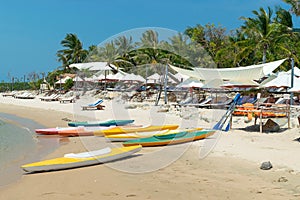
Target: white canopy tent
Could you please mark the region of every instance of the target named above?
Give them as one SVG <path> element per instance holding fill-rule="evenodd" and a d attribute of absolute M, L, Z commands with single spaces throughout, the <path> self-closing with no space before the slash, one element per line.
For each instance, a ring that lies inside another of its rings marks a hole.
<path fill-rule="evenodd" d="M 176 88 L 199 88 L 203 87 L 204 84 L 200 81 L 193 78 L 190 78 L 186 80 L 176 86 Z"/>
<path fill-rule="evenodd" d="M 269 74 L 281 65 L 286 59 L 281 59 L 283 60 L 280 60 L 263 64 L 247 66 L 246 67 L 226 68 L 194 68 L 191 70 L 182 69 L 171 65 L 169 66 L 172 68 L 176 71 L 187 76 L 196 78 L 199 80 L 203 80 L 206 84 L 213 81 L 214 80 L 219 80 L 231 82 L 236 82 L 240 84 L 245 84 L 247 85 L 252 82 L 253 85 L 253 80 L 258 80 L 263 77 Z"/>
<path fill-rule="evenodd" d="M 112 68 L 108 66 L 108 63 L 106 62 L 89 62 L 87 63 L 75 63 L 70 65 L 69 67 L 72 68 L 74 67 L 78 69 L 79 70 L 84 70 L 88 69 L 92 71 L 99 71 L 112 70 Z M 111 67 L 118 68 L 112 64 L 109 65 L 113 66 Z"/>
<path fill-rule="evenodd" d="M 244 80 L 243 82 L 237 81 L 223 81 L 223 84 L 220 85 L 221 88 L 237 88 L 235 87 L 242 88 L 257 87 L 259 87 L 259 84 L 257 82 L 250 80 Z"/>
<path fill-rule="evenodd" d="M 142 76 L 133 74 L 127 74 L 120 79 L 120 80 L 125 81 L 133 81 L 144 82 L 146 81 Z"/>
<path fill-rule="evenodd" d="M 300 69 L 298 67 L 294 67 L 294 75 L 300 77 Z M 286 72 L 290 74 L 291 73 L 291 69 L 288 71 Z"/>
<path fill-rule="evenodd" d="M 278 88 L 280 87 L 284 87 L 286 88 L 291 86 L 291 74 L 290 74 L 286 72 L 279 72 L 277 76 L 277 77 L 270 81 L 266 83 L 261 85 L 261 87 L 267 88 L 274 87 Z"/>
<path fill-rule="evenodd" d="M 299 93 L 300 91 L 300 78 L 298 77 L 294 77 L 294 84 L 292 88 L 287 91 L 290 92 L 295 92 Z"/>

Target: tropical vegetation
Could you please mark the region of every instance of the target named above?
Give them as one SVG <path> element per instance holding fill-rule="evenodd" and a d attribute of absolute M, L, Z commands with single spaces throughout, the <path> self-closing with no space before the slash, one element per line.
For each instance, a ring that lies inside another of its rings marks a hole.
<path fill-rule="evenodd" d="M 120 69 L 126 72 L 131 72 L 138 70 L 140 74 L 149 74 L 156 70 L 162 73 L 168 63 L 182 68 L 199 67 L 211 67 L 224 68 L 242 66 L 268 62 L 285 58 L 294 58 L 296 65 L 300 65 L 300 34 L 293 24 L 292 15 L 300 16 L 300 0 L 282 0 L 290 5 L 290 10 L 286 10 L 280 7 L 270 8 L 260 8 L 252 12 L 252 16 L 247 17 L 243 16 L 241 18 L 242 25 L 235 30 L 228 30 L 224 27 L 220 25 L 208 24 L 202 25 L 198 24 L 192 27 L 187 27 L 185 31 L 172 36 L 166 40 L 161 40 L 159 34 L 154 30 L 147 30 L 143 33 L 138 41 L 133 41 L 132 37 L 121 36 L 100 46 L 93 45 L 84 50 L 83 44 L 75 33 L 68 33 L 61 42 L 62 49 L 57 51 L 57 60 L 62 64 L 57 69 L 47 74 L 44 79 L 52 85 L 62 73 L 74 73 L 77 69 L 70 69 L 70 64 L 76 63 L 102 61 L 106 63 L 115 73 Z M 38 81 L 32 78 L 29 84 L 32 88 L 37 88 L 36 84 Z M 281 70 L 287 70 L 291 67 L 287 61 L 284 65 L 281 66 Z M 40 76 L 39 83 L 42 78 Z"/>
<path fill-rule="evenodd" d="M 300 64 L 298 58 L 300 54 L 300 37 L 299 33 L 294 31 L 292 17 L 292 13 L 298 15 L 298 1 L 290 0 L 284 0 L 291 5 L 291 12 L 280 7 L 254 10 L 251 17 L 241 17 L 242 24 L 240 28 L 230 31 L 220 25 L 209 24 L 203 25 L 198 24 L 193 27 L 188 27 L 183 34 L 179 33 L 171 37 L 167 40 L 160 40 L 157 32 L 153 30 L 146 30 L 141 36 L 139 41 L 133 42 L 132 37 L 121 36 L 105 44 L 100 47 L 92 46 L 86 51 L 81 48 L 72 48 L 77 45 L 69 45 L 72 44 L 83 44 L 80 42 L 66 42 L 70 39 L 75 40 L 76 36 L 70 37 L 71 34 L 67 34 L 66 38 L 62 41 L 62 45 L 68 48 L 58 51 L 57 55 L 62 64 L 63 69 L 67 69 L 68 64 L 80 61 L 84 62 L 99 61 L 105 61 L 112 70 L 116 73 L 120 67 L 125 71 L 129 71 L 136 70 L 137 66 L 143 66 L 139 71 L 145 74 L 154 69 L 162 68 L 166 63 L 185 68 L 194 67 L 219 67 L 217 68 L 244 66 L 254 64 L 263 63 L 285 58 L 294 58 L 296 64 Z M 287 70 L 290 64 L 282 65 L 282 70 Z M 60 58 L 68 58 L 67 61 Z M 82 60 L 85 56 L 86 60 Z M 81 56 L 83 51 L 84 56 Z"/>

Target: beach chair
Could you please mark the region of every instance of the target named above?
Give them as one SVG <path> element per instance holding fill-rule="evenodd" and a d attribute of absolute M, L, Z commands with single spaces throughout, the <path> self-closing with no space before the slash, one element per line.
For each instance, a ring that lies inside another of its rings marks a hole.
<path fill-rule="evenodd" d="M 179 105 L 185 107 L 190 107 L 205 108 L 209 108 L 210 106 L 210 102 L 211 104 L 212 99 L 213 98 L 209 97 L 205 99 L 199 103 L 193 103 L 193 98 L 190 103 L 183 104 Z"/>
<path fill-rule="evenodd" d="M 94 109 L 103 110 L 105 106 L 100 104 L 104 103 L 103 102 L 103 99 L 100 99 L 98 100 L 94 103 L 86 105 L 82 105 L 81 108 L 82 106 L 82 110 Z"/>
<path fill-rule="evenodd" d="M 2 96 L 5 97 L 10 97 L 8 96 L 13 97 L 18 93 L 16 91 L 14 91 L 7 93 L 3 93 Z"/>
<path fill-rule="evenodd" d="M 200 108 L 209 108 L 211 106 L 211 102 L 214 100 L 210 97 L 209 97 L 205 99 L 204 100 L 197 104 L 193 104 L 197 107 Z"/>
<path fill-rule="evenodd" d="M 69 97 L 61 98 L 59 99 L 60 103 L 71 102 L 69 103 L 74 103 L 76 98 L 74 95 L 73 97 Z"/>
<path fill-rule="evenodd" d="M 16 93 L 15 98 L 22 99 L 33 99 L 36 97 L 34 95 L 28 92 L 24 92 L 20 94 L 17 94 Z"/>
<path fill-rule="evenodd" d="M 49 96 L 40 97 L 40 100 L 43 101 L 48 101 L 46 100 L 51 99 L 56 96 L 56 94 L 52 94 Z"/>
<path fill-rule="evenodd" d="M 56 94 L 52 95 L 48 97 L 44 97 L 43 100 L 46 101 L 50 102 L 51 101 L 58 101 L 61 97 L 61 95 L 59 94 Z"/>

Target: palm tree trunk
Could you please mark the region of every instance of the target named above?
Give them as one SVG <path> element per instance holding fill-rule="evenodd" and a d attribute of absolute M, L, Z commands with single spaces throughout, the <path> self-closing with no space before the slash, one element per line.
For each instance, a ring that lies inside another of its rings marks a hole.
<path fill-rule="evenodd" d="M 261 62 L 266 63 L 266 59 L 267 49 L 267 45 L 264 45 L 263 52 L 263 61 Z"/>
<path fill-rule="evenodd" d="M 115 67 L 111 66 L 109 62 L 107 65 L 108 66 L 112 69 L 112 70 L 115 75 L 118 71 Z"/>

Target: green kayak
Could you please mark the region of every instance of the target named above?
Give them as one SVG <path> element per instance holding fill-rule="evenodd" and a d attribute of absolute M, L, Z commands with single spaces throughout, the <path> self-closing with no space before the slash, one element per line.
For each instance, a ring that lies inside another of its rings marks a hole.
<path fill-rule="evenodd" d="M 123 143 L 124 146 L 141 145 L 144 147 L 157 146 L 159 146 L 171 144 L 175 144 L 193 141 L 203 139 L 210 136 L 214 134 L 216 130 L 201 130 L 192 132 L 184 131 L 176 133 L 159 135 L 155 135 L 151 137 L 137 139 L 135 140 L 131 140 Z"/>
<path fill-rule="evenodd" d="M 106 121 L 92 121 L 76 122 L 70 122 L 69 121 L 68 126 L 74 127 L 81 126 L 122 126 L 133 123 L 135 121 L 133 120 L 110 120 Z"/>

